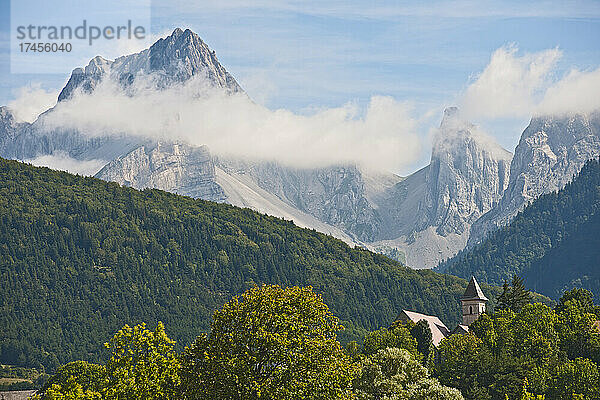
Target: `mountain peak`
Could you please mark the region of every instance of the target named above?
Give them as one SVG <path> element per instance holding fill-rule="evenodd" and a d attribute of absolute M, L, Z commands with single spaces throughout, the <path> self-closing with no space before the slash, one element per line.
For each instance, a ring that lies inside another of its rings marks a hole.
<path fill-rule="evenodd" d="M 151 47 L 160 46 L 160 43 L 166 42 L 172 45 L 176 44 L 177 48 L 185 44 L 203 45 L 206 46 L 206 45 L 198 35 L 189 29 L 182 30 L 182 29 L 178 27 L 169 35 L 156 41 Z"/>
<path fill-rule="evenodd" d="M 452 106 L 444 109 L 443 116 L 440 125 L 441 129 L 456 131 L 464 131 L 468 133 L 476 127 L 468 121 L 463 120 L 458 107 Z"/>
<path fill-rule="evenodd" d="M 214 51 L 195 33 L 189 29 L 183 31 L 178 27 L 171 35 L 154 43 L 149 50 L 149 63 L 150 71 L 158 71 L 171 82 L 184 82 L 196 75 L 205 75 L 209 82 L 215 86 L 219 86 L 231 92 L 243 92 L 238 84 L 219 62 Z"/>
<path fill-rule="evenodd" d="M 85 69 L 85 74 L 103 74 L 107 72 L 110 68 L 112 61 L 106 59 L 98 55 L 91 60 L 88 64 Z"/>
<path fill-rule="evenodd" d="M 440 127 L 434 139 L 431 160 L 426 177 L 427 189 L 425 200 L 429 215 L 422 221 L 420 228 L 436 226 L 438 235 L 445 236 L 452 234 L 462 235 L 468 232 L 471 223 L 493 207 L 502 194 L 507 184 L 511 154 L 500 146 L 490 137 L 473 124 L 460 118 L 459 111 L 456 107 L 445 108 Z"/>
<path fill-rule="evenodd" d="M 444 115 L 443 119 L 452 118 L 457 118 L 459 113 L 459 111 L 458 107 L 452 106 L 453 107 L 449 107 L 445 108 L 444 112 L 443 116 Z"/>
<path fill-rule="evenodd" d="M 132 84 L 139 75 L 152 75 L 157 89 L 163 89 L 175 84 L 185 82 L 195 76 L 200 76 L 206 79 L 210 86 L 223 89 L 230 93 L 244 92 L 236 81 L 219 62 L 214 51 L 195 33 L 189 29 L 176 28 L 170 35 L 155 42 L 150 48 L 138 53 L 120 57 L 113 61 L 107 60 L 100 56 L 94 57 L 85 68 L 76 68 L 73 72 L 69 81 L 59 95 L 59 101 L 66 100 L 70 98 L 75 90 L 79 89 L 90 94 L 107 75 L 125 88 Z"/>
<path fill-rule="evenodd" d="M 483 150 L 487 152 L 494 158 L 498 159 L 511 160 L 512 154 L 498 144 L 495 139 L 482 130 L 476 125 L 468 121 L 463 119 L 457 107 L 449 107 L 444 110 L 443 117 L 433 143 L 433 154 L 441 152 L 451 152 L 457 154 L 466 154 L 469 152 Z"/>

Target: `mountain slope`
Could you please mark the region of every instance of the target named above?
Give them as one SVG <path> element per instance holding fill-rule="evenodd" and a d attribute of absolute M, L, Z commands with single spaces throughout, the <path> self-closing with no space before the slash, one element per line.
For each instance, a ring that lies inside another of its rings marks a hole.
<path fill-rule="evenodd" d="M 544 194 L 561 189 L 580 171 L 587 160 L 600 156 L 600 111 L 589 114 L 575 114 L 564 116 L 546 116 L 534 117 L 524 131 L 516 148 L 510 169 L 510 181 L 497 207 L 486 214 L 473 224 L 468 245 L 473 245 L 498 228 L 505 225 L 529 202 Z"/>
<path fill-rule="evenodd" d="M 80 358 L 95 361 L 105 356 L 100 343 L 125 323 L 164 321 L 180 346 L 186 345 L 201 331 L 207 329 L 212 311 L 232 296 L 257 283 L 266 282 L 287 285 L 312 285 L 348 327 L 341 340 L 357 339 L 366 330 L 391 323 L 403 308 L 440 316 L 448 324 L 458 323 L 461 297 L 467 281 L 429 271 L 415 271 L 389 259 L 359 248 L 352 249 L 340 241 L 312 230 L 301 229 L 290 222 L 232 206 L 188 198 L 156 190 L 139 191 L 103 181 L 30 166 L 13 161 L 0 160 L 0 362 L 4 363 L 54 368 L 58 363 Z M 489 297 L 496 297 L 497 289 L 486 289 Z"/>
<path fill-rule="evenodd" d="M 427 168 L 424 183 L 421 172 L 403 182 L 393 174 L 382 171 L 365 171 L 354 165 L 334 165 L 322 168 L 294 168 L 278 163 L 253 160 L 251 153 L 248 160 L 226 159 L 211 155 L 209 148 L 193 149 L 185 143 L 162 141 L 120 133 L 92 134 L 61 129 L 46 130 L 43 116 L 34 123 L 10 133 L 7 124 L 5 144 L 0 152 L 0 156 L 35 161 L 46 156 L 65 155 L 77 161 L 105 165 L 95 176 L 139 188 L 152 187 L 205 199 L 249 206 L 282 217 L 294 216 L 298 223 L 330 233 L 349 242 L 366 245 L 373 249 L 392 248 L 391 253 L 405 252 L 409 263 L 416 268 L 430 267 L 443 258 L 451 256 L 464 247 L 471 223 L 490 208 L 497 200 L 504 187 L 506 164 L 510 154 L 496 146 L 490 146 L 474 126 L 459 119 L 457 109 L 449 108 L 445 114 L 432 153 L 431 166 Z M 176 29 L 171 35 L 158 41 L 147 50 L 110 61 L 97 56 L 84 68 L 75 69 L 59 97 L 59 103 L 67 103 L 77 93 L 83 96 L 93 93 L 102 82 L 107 80 L 126 94 L 135 96 L 147 89 L 158 90 L 186 82 L 193 78 L 202 78 L 208 86 L 230 93 L 243 92 L 236 81 L 217 60 L 215 53 L 191 30 Z M 245 182 L 242 188 L 231 186 L 236 184 L 243 173 Z M 221 184 L 217 181 L 216 168 L 222 171 Z M 175 148 L 186 150 L 175 155 Z M 249 186 L 259 190 L 246 190 Z"/>
<path fill-rule="evenodd" d="M 138 188 L 156 188 L 199 198 L 245 206 L 280 217 L 293 218 L 298 224 L 332 234 L 350 243 L 363 245 L 407 261 L 414 268 L 428 268 L 455 254 L 465 246 L 472 222 L 488 211 L 499 199 L 507 181 L 507 163 L 511 155 L 484 137 L 475 126 L 461 120 L 455 107 L 445 112 L 432 152 L 431 165 L 404 180 L 386 171 L 366 171 L 355 165 L 335 165 L 319 168 L 295 168 L 279 163 L 252 159 L 252 153 L 245 160 L 224 158 L 204 146 L 191 146 L 166 137 L 161 141 L 125 132 L 81 132 L 56 127 L 50 128 L 43 122 L 56 111 L 49 110 L 32 124 L 16 125 L 7 118 L 0 119 L 0 156 L 58 167 L 65 163 L 86 165 L 86 171 L 95 169 L 97 177 Z M 110 61 L 97 56 L 84 68 L 75 69 L 59 97 L 58 109 L 73 99 L 74 95 L 88 96 L 107 80 L 110 87 L 133 97 L 150 90 L 154 93 L 199 78 L 207 86 L 232 94 L 243 92 L 235 80 L 218 61 L 214 53 L 193 31 L 177 29 L 171 35 L 158 41 L 147 50 Z"/>
<path fill-rule="evenodd" d="M 574 286 L 582 286 L 600 296 L 600 269 L 598 268 L 600 243 L 600 159 L 591 159 L 583 168 L 574 180 L 559 191 L 544 195 L 534 201 L 515 217 L 509 225 L 493 233 L 489 237 L 469 251 L 465 251 L 442 265 L 439 268 L 457 276 L 468 277 L 474 274 L 479 280 L 492 284 L 499 284 L 510 279 L 514 273 L 524 277 L 528 286 L 541 293 L 556 298 L 560 296 L 561 292 Z"/>
<path fill-rule="evenodd" d="M 378 242 L 369 244 L 374 247 L 395 247 L 401 249 L 406 255 L 407 264 L 417 268 L 434 267 L 439 261 L 452 256 L 465 247 L 472 223 L 495 206 L 507 186 L 511 154 L 498 145 L 472 124 L 461 119 L 458 108 L 452 107 L 446 109 L 439 129 L 434 140 L 430 164 L 388 189 L 379 198 L 376 209 L 384 225 Z"/>

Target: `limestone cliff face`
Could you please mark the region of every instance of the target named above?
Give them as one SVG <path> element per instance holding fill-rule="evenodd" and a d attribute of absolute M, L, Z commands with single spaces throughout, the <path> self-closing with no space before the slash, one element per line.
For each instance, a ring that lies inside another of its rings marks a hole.
<path fill-rule="evenodd" d="M 363 174 L 356 166 L 335 166 L 323 168 L 305 169 L 294 168 L 271 162 L 255 162 L 221 159 L 218 164 L 224 171 L 232 173 L 241 173 L 252 177 L 258 186 L 299 210 L 312 216 L 325 223 L 342 230 L 352 237 L 362 242 L 375 240 L 379 234 L 381 222 L 378 215 L 369 201 L 367 196 Z"/>
<path fill-rule="evenodd" d="M 510 161 L 512 155 L 483 134 L 473 125 L 460 119 L 457 108 L 445 109 L 444 117 L 434 142 L 431 160 L 427 173 L 425 202 L 427 213 L 423 215 L 418 226 L 421 230 L 431 226 L 435 227 L 438 234 L 445 236 L 451 233 L 462 234 L 469 231 L 470 225 L 482 215 L 494 207 L 501 197 L 508 184 Z"/>
<path fill-rule="evenodd" d="M 589 114 L 574 114 L 566 116 L 548 116 L 534 117 L 523 133 L 515 151 L 515 155 L 512 161 L 509 184 L 498 206 L 480 218 L 473 226 L 469 244 L 475 244 L 490 232 L 509 223 L 512 219 L 527 203 L 543 194 L 563 188 L 580 170 L 586 161 L 600 154 L 600 112 Z"/>
<path fill-rule="evenodd" d="M 215 181 L 215 166 L 212 158 L 206 146 L 194 147 L 183 144 L 159 142 L 155 144 L 148 144 L 137 148 L 129 153 L 110 162 L 96 174 L 96 177 L 140 189 L 149 188 L 154 188 L 203 199 L 222 202 L 227 198 L 222 189 Z"/>
<path fill-rule="evenodd" d="M 430 164 L 391 187 L 377 197 L 377 211 L 383 221 L 381 239 L 370 245 L 375 249 L 395 248 L 404 253 L 407 264 L 417 268 L 431 268 L 444 259 L 452 256 L 465 247 L 469 235 L 471 224 L 482 215 L 494 207 L 501 197 L 508 183 L 511 154 L 502 148 L 472 124 L 461 119 L 457 108 L 447 108 L 445 112 L 439 129 L 434 139 Z"/>

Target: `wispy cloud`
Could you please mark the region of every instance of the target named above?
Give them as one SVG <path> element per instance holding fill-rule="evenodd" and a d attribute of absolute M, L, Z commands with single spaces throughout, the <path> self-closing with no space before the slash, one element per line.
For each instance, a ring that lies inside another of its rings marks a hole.
<path fill-rule="evenodd" d="M 537 107 L 536 112 L 539 114 L 559 114 L 567 112 L 590 112 L 600 109 L 600 68 L 590 71 L 580 71 L 576 69 L 571 70 L 568 74 L 554 85 L 548 88 L 542 100 Z"/>
<path fill-rule="evenodd" d="M 31 165 L 48 167 L 54 169 L 82 175 L 91 176 L 95 175 L 108 161 L 99 159 L 81 160 L 74 159 L 67 154 L 61 151 L 50 154 L 44 155 L 31 159 L 26 160 L 24 161 L 33 164 Z"/>

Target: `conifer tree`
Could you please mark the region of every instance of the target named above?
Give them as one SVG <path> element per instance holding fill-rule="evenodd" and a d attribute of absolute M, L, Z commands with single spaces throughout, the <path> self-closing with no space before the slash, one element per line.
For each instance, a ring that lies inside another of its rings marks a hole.
<path fill-rule="evenodd" d="M 514 312 L 519 312 L 523 307 L 531 302 L 531 293 L 524 287 L 523 279 L 514 274 L 512 281 L 512 284 L 509 286 L 506 280 L 503 285 L 503 292 L 497 299 L 497 303 L 496 310 L 511 310 Z"/>
<path fill-rule="evenodd" d="M 497 301 L 496 310 L 503 310 L 510 309 L 510 302 L 511 304 L 510 297 L 510 288 L 507 282 L 505 281 L 504 281 L 502 294 L 497 298 Z"/>
<path fill-rule="evenodd" d="M 531 302 L 531 293 L 524 287 L 523 279 L 515 275 L 513 277 L 511 291 L 511 309 L 516 312 L 519 312 L 523 307 Z"/>

